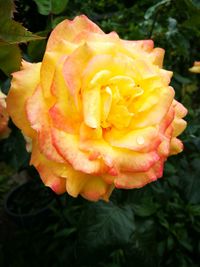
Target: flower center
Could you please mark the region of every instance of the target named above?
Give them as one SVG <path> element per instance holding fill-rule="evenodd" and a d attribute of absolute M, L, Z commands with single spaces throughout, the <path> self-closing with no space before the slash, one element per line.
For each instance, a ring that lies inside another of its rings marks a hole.
<path fill-rule="evenodd" d="M 134 80 L 127 76 L 116 76 L 107 81 L 107 85 L 101 87 L 101 126 L 104 128 L 111 127 L 113 126 L 118 129 L 122 129 L 128 127 L 134 114 L 129 109 L 130 106 L 132 106 L 134 101 L 142 94 L 143 94 L 143 90 L 138 86 L 136 86 Z"/>

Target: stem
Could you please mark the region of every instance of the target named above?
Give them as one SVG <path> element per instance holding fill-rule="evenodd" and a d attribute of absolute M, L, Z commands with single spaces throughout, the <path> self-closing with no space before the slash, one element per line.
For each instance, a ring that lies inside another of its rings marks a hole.
<path fill-rule="evenodd" d="M 153 22 L 152 23 L 151 29 L 148 36 L 148 39 L 151 39 L 155 25 L 158 15 L 159 10 L 158 10 L 155 15 L 154 18 Z"/>

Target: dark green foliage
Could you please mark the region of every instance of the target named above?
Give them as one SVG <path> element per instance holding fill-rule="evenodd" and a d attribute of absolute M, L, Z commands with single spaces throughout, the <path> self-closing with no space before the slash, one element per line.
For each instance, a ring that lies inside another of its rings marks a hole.
<path fill-rule="evenodd" d="M 9 74 L 20 69 L 21 61 L 21 52 L 18 46 L 18 45 L 13 44 L 15 45 L 8 44 L 2 43 L 4 44 L 0 44 L 0 68 L 7 76 L 11 75 Z"/>
<path fill-rule="evenodd" d="M 43 15 L 55 14 L 59 14 L 63 12 L 64 11 L 66 6 L 68 2 L 68 0 L 35 0 L 33 1 L 37 4 L 39 13 Z"/>
<path fill-rule="evenodd" d="M 110 254 L 110 250 L 111 251 L 124 248 L 131 244 L 131 236 L 133 235 L 135 228 L 133 211 L 129 205 L 125 205 L 121 206 L 116 205 L 111 202 L 109 203 L 101 202 L 88 205 L 87 209 L 82 213 L 79 224 L 78 241 L 77 239 L 78 258 L 79 262 L 86 260 L 90 262 L 93 261 L 94 265 L 98 257 L 99 261 L 103 257 Z M 90 240 L 90 244 L 88 247 L 88 240 Z"/>
<path fill-rule="evenodd" d="M 14 7 L 11 1 L 0 1 L 0 39 L 10 43 L 0 47 L 0 67 L 3 72 L 0 73 L 0 85 L 3 92 L 8 93 L 10 81 L 7 77 L 13 71 L 18 69 L 21 58 L 19 49 L 15 43 L 29 42 L 20 46 L 21 54 L 27 60 L 34 62 L 41 61 L 45 50 L 46 39 L 38 40 L 38 35 L 46 37 L 55 26 L 65 18 L 72 18 L 77 15 L 84 13 L 102 28 L 106 32 L 115 31 L 124 39 L 145 39 L 152 38 L 155 42 L 155 46 L 163 47 L 166 51 L 164 64 L 166 69 L 173 70 L 174 74 L 172 84 L 176 92 L 176 98 L 182 102 L 189 110 L 187 118 L 188 126 L 181 138 L 184 142 L 185 149 L 181 155 L 171 157 L 166 164 L 163 179 L 139 189 L 131 190 L 114 190 L 109 203 L 104 202 L 92 203 L 80 198 L 75 199 L 65 194 L 56 198 L 49 215 L 30 228 L 13 225 L 5 216 L 0 214 L 0 233 L 4 233 L 0 239 L 0 266 L 11 267 L 34 267 L 38 266 L 47 267 L 79 266 L 86 267 L 198 267 L 200 251 L 200 128 L 199 120 L 200 116 L 200 75 L 189 73 L 188 69 L 195 60 L 200 60 L 200 4 L 198 0 L 146 0 L 142 1 L 114 0 L 86 1 L 76 0 L 72 1 L 38 0 L 15 0 L 16 11 L 13 15 Z M 12 133 L 8 139 L 1 141 L 0 166 L 1 170 L 0 179 L 0 194 L 4 194 L 9 188 L 9 184 L 5 182 L 6 175 L 28 168 L 29 157 L 25 149 L 25 143 L 19 130 L 11 124 Z M 36 35 L 26 31 L 19 23 L 21 23 Z M 28 195 L 25 201 L 29 201 Z"/>

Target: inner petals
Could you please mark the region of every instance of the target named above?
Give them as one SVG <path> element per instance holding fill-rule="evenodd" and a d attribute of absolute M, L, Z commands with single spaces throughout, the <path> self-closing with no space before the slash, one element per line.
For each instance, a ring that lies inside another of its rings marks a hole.
<path fill-rule="evenodd" d="M 111 110 L 108 117 L 108 122 L 112 125 L 118 129 L 122 129 L 129 126 L 129 125 L 134 114 L 129 112 L 127 107 L 123 105 L 112 104 Z"/>
<path fill-rule="evenodd" d="M 92 128 L 98 128 L 100 125 L 100 110 L 101 105 L 100 92 L 100 88 L 98 87 L 96 88 L 95 88 L 83 91 L 82 95 L 83 101 L 83 109 L 84 121 L 86 125 Z"/>
<path fill-rule="evenodd" d="M 109 126 L 109 123 L 106 121 L 108 117 L 111 107 L 112 103 L 112 92 L 110 88 L 110 87 L 106 86 L 108 87 L 106 87 L 102 90 L 101 91 L 101 125 L 104 129 L 105 128 Z"/>

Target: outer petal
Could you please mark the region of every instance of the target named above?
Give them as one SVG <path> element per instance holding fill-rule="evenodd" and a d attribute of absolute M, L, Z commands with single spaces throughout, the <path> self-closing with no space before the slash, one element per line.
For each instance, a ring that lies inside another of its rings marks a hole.
<path fill-rule="evenodd" d="M 54 99 L 52 96 L 51 92 L 51 88 L 53 80 L 55 69 L 56 71 L 56 66 L 57 64 L 63 56 L 64 54 L 65 56 L 65 57 L 73 52 L 77 47 L 76 45 L 70 43 L 65 41 L 61 41 L 57 46 L 55 51 L 46 51 L 42 62 L 40 78 L 41 80 L 41 84 L 43 91 L 44 96 L 50 103 L 51 104 Z"/>
<path fill-rule="evenodd" d="M 11 87 L 9 93 L 7 97 L 7 110 L 15 124 L 22 130 L 24 134 L 30 137 L 34 136 L 34 131 L 30 128 L 30 124 L 27 118 L 25 107 L 25 104 L 28 98 L 32 95 L 39 83 L 40 79 L 40 71 L 41 63 L 33 64 L 23 61 L 22 64 L 22 70 L 18 72 L 13 73 L 13 78 L 11 83 Z"/>
<path fill-rule="evenodd" d="M 42 180 L 46 186 L 48 186 L 54 191 L 59 194 L 65 193 L 66 189 L 66 178 L 62 178 L 66 176 L 66 167 L 61 164 L 50 161 L 44 156 L 41 154 L 39 150 L 36 142 L 34 142 L 32 151 L 31 160 L 30 164 L 33 164 L 38 171 Z"/>
<path fill-rule="evenodd" d="M 100 199 L 104 199 L 107 200 L 113 189 L 113 187 L 104 182 L 101 177 L 89 177 L 89 178 L 87 182 L 84 186 L 82 190 L 81 195 L 85 198 L 89 200 L 96 201 Z"/>
<path fill-rule="evenodd" d="M 163 64 L 164 54 L 165 54 L 165 50 L 161 48 L 154 48 L 152 52 L 150 54 L 150 58 L 152 61 L 152 63 L 159 66 L 159 68 L 162 68 Z"/>
<path fill-rule="evenodd" d="M 86 152 L 81 151 L 79 148 L 79 143 L 78 136 L 72 135 L 56 129 L 52 129 L 53 144 L 61 156 L 72 165 L 75 170 L 85 172 L 83 173 L 92 174 L 101 174 L 101 173 L 106 171 L 106 167 L 104 163 L 103 163 L 101 159 L 95 160 L 90 160 L 90 154 Z"/>
<path fill-rule="evenodd" d="M 5 101 L 6 97 L 0 90 L 0 139 L 2 139 L 8 137 L 9 133 L 10 133 L 10 129 L 8 127 L 8 122 L 9 118 L 6 108 L 6 103 Z"/>
<path fill-rule="evenodd" d="M 81 172 L 75 171 L 73 170 L 69 176 L 68 175 L 66 186 L 67 192 L 74 197 L 76 197 L 80 194 L 85 198 L 89 200 L 96 201 L 102 198 L 107 200 L 113 188 L 113 187 L 104 182 L 101 177 L 98 177 L 93 175 L 89 175 Z"/>
<path fill-rule="evenodd" d="M 154 44 L 153 40 L 144 40 L 132 41 L 122 40 L 123 43 L 126 48 L 133 51 L 137 49 L 138 48 L 145 51 L 149 52 L 153 50 Z"/>
<path fill-rule="evenodd" d="M 27 100 L 26 107 L 28 119 L 31 126 L 38 134 L 38 140 L 40 151 L 46 155 L 49 159 L 54 160 L 57 162 L 64 162 L 63 158 L 58 154 L 56 150 L 52 144 L 51 129 L 50 121 L 48 115 L 46 104 L 43 97 L 42 91 L 40 87 L 38 87 L 32 96 Z"/>
<path fill-rule="evenodd" d="M 154 151 L 147 153 L 142 153 L 131 151 L 127 149 L 123 149 L 113 148 L 104 141 L 102 139 L 101 141 L 95 140 L 87 140 L 89 141 L 81 142 L 80 145 L 80 149 L 81 149 L 92 154 L 96 155 L 104 160 L 105 164 L 110 167 L 109 168 L 108 173 L 114 176 L 119 175 L 117 174 L 121 171 L 132 172 L 138 172 L 147 171 L 155 162 L 159 160 L 159 158 L 158 154 Z"/>
<path fill-rule="evenodd" d="M 116 187 L 119 188 L 131 189 L 134 188 L 140 188 L 147 184 L 156 180 L 162 176 L 163 172 L 163 162 L 164 162 L 161 158 L 157 163 L 150 168 L 147 172 L 131 173 L 121 173 L 118 178 L 117 177 L 114 181 Z"/>
<path fill-rule="evenodd" d="M 175 137 L 174 136 L 171 140 L 170 147 L 170 155 L 174 155 L 179 153 L 182 152 L 183 148 L 183 144 L 180 140 Z"/>
<path fill-rule="evenodd" d="M 173 137 L 176 137 L 182 133 L 185 129 L 187 125 L 187 122 L 182 119 L 175 118 L 172 124 L 174 130 L 173 131 Z"/>
<path fill-rule="evenodd" d="M 73 42 L 73 39 L 81 32 L 85 30 L 89 32 L 103 33 L 103 31 L 94 23 L 85 16 L 81 15 L 82 16 L 77 16 L 73 21 L 67 20 L 65 20 L 57 25 L 55 29 L 52 32 L 48 41 L 47 47 L 47 51 L 54 49 L 55 46 L 62 40 L 70 41 Z"/>
<path fill-rule="evenodd" d="M 174 99 L 173 104 L 175 110 L 175 114 L 177 118 L 182 118 L 186 116 L 188 111 L 187 110 L 181 103 L 175 100 Z"/>

